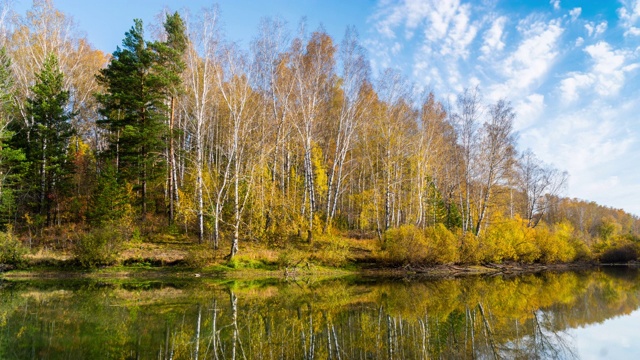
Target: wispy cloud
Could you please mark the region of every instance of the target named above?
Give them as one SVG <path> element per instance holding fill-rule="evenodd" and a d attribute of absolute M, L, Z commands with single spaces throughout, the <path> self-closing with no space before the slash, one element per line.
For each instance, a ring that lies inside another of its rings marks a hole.
<path fill-rule="evenodd" d="M 607 30 L 608 24 L 606 21 L 602 21 L 597 25 L 596 26 L 594 22 L 588 22 L 584 25 L 586 30 L 589 37 L 596 37 L 602 34 Z"/>
<path fill-rule="evenodd" d="M 504 29 L 506 21 L 506 16 L 500 16 L 494 20 L 489 30 L 485 32 L 483 38 L 484 42 L 482 47 L 480 49 L 484 56 L 488 56 L 488 55 L 493 53 L 502 51 L 505 46 L 503 39 Z"/>
<path fill-rule="evenodd" d="M 622 7 L 618 8 L 618 13 L 621 25 L 625 30 L 625 36 L 636 36 L 640 35 L 640 28 L 636 27 L 637 22 L 640 18 L 640 0 L 622 0 Z"/>
<path fill-rule="evenodd" d="M 498 98 L 510 96 L 525 96 L 541 83 L 558 57 L 560 45 L 560 38 L 564 30 L 559 20 L 553 20 L 549 22 L 539 21 L 528 18 L 523 20 L 518 24 L 517 29 L 522 36 L 522 40 L 515 50 L 500 64 L 501 74 L 506 80 L 491 86 L 490 92 L 493 98 Z"/>

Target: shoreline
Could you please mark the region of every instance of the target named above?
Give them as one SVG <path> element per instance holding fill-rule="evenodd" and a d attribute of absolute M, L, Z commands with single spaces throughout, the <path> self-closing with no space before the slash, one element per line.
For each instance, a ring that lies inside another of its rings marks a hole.
<path fill-rule="evenodd" d="M 523 264 L 517 263 L 470 265 L 453 265 L 386 267 L 375 267 L 339 268 L 312 266 L 311 268 L 276 269 L 272 270 L 262 269 L 227 269 L 219 267 L 198 269 L 176 266 L 144 267 L 128 266 L 107 267 L 93 270 L 79 269 L 57 269 L 53 268 L 17 269 L 0 273 L 0 280 L 40 280 L 49 279 L 53 280 L 110 279 L 136 279 L 143 280 L 166 279 L 182 279 L 259 280 L 273 279 L 285 281 L 312 278 L 337 278 L 353 276 L 384 278 L 428 278 L 439 279 L 475 276 L 515 276 L 548 272 L 580 271 L 606 267 L 624 267 L 637 268 L 639 263 L 615 264 L 603 264 L 592 262 L 580 262 L 578 263 L 541 264 Z"/>

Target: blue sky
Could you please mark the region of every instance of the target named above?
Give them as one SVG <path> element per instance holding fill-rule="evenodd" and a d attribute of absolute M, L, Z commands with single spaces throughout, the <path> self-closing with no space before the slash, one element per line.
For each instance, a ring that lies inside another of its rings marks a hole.
<path fill-rule="evenodd" d="M 524 1 L 494 0 L 223 0 L 219 1 L 226 38 L 247 46 L 255 34 L 259 20 L 262 16 L 278 16 L 288 21 L 291 29 L 295 29 L 301 17 L 306 16 L 309 29 L 316 29 L 320 24 L 339 42 L 347 25 L 355 25 L 368 52 L 374 74 L 387 67 L 398 68 L 420 88 L 433 90 L 442 101 L 451 100 L 466 87 L 479 86 L 487 103 L 506 97 L 516 109 L 520 150 L 530 148 L 542 159 L 570 173 L 569 187 L 564 195 L 585 199 L 640 214 L 640 0 L 601 1 L 539 0 Z M 58 8 L 75 19 L 80 29 L 96 47 L 107 52 L 115 50 L 136 17 L 149 23 L 164 6 L 174 10 L 188 8 L 193 12 L 214 3 L 209 1 L 145 0 L 54 0 Z M 27 0 L 16 0 L 14 8 L 21 13 L 32 4 Z"/>

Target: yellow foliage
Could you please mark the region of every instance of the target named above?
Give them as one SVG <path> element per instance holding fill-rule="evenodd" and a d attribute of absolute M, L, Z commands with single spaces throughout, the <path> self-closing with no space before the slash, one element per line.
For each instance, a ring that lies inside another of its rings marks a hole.
<path fill-rule="evenodd" d="M 453 263 L 459 261 L 457 241 L 456 236 L 442 224 L 438 222 L 435 226 L 425 229 L 425 235 L 427 239 L 428 245 L 429 261 L 437 263 Z"/>
<path fill-rule="evenodd" d="M 442 224 L 439 224 L 422 230 L 412 225 L 404 225 L 396 229 L 390 229 L 385 233 L 386 247 L 389 257 L 392 261 L 399 262 L 417 264 L 438 264 L 453 263 L 459 260 L 457 241 L 457 237 Z"/>
<path fill-rule="evenodd" d="M 312 147 L 311 159 L 313 167 L 315 186 L 316 195 L 322 199 L 326 199 L 328 190 L 328 184 L 327 169 L 326 165 L 323 160 L 322 150 L 316 143 Z"/>
<path fill-rule="evenodd" d="M 466 264 L 480 264 L 483 259 L 483 255 L 481 249 L 480 239 L 470 232 L 463 234 L 461 232 L 457 235 L 460 239 L 460 262 Z"/>
<path fill-rule="evenodd" d="M 491 262 L 511 261 L 534 262 L 539 257 L 538 250 L 533 242 L 533 230 L 527 226 L 525 221 L 518 216 L 512 219 L 500 219 L 487 230 L 482 236 L 482 242 L 485 255 L 485 260 Z"/>
<path fill-rule="evenodd" d="M 541 252 L 540 262 L 547 263 L 566 262 L 571 261 L 575 258 L 576 252 L 574 246 L 571 245 L 573 234 L 573 226 L 567 221 L 563 221 L 563 222 L 556 224 L 552 233 L 546 226 L 541 225 L 537 228 L 536 235 L 536 240 Z"/>

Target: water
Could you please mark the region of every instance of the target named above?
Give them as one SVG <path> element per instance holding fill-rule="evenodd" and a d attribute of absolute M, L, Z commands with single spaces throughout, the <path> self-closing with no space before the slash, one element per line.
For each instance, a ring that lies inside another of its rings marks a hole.
<path fill-rule="evenodd" d="M 640 319 L 640 272 L 625 268 L 509 277 L 474 277 L 458 279 L 386 279 L 354 278 L 322 281 L 313 279 L 250 281 L 211 279 L 138 281 L 128 280 L 65 280 L 5 281 L 0 284 L 0 359 L 457 359 L 534 358 L 585 359 L 623 359 L 640 358 L 640 332 L 636 330 Z"/>

